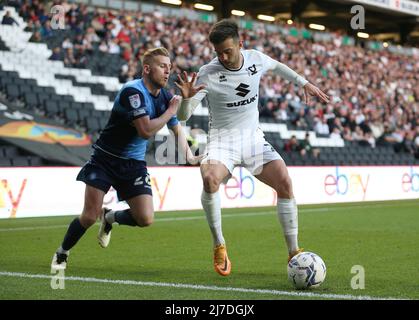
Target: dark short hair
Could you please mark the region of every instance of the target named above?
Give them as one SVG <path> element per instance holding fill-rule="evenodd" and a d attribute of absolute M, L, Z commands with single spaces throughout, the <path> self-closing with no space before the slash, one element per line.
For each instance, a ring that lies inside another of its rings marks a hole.
<path fill-rule="evenodd" d="M 216 45 L 221 43 L 225 41 L 226 39 L 231 38 L 235 40 L 239 39 L 238 25 L 237 24 L 234 20 L 228 19 L 223 19 L 218 22 L 211 28 L 209 36 L 209 39 L 211 43 Z"/>

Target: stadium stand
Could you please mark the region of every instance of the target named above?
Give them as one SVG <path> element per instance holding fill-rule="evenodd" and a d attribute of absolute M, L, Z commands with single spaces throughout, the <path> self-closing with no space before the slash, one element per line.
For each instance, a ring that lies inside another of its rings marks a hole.
<path fill-rule="evenodd" d="M 246 48 L 256 48 L 283 62 L 327 90 L 334 100 L 329 105 L 315 104 L 309 107 L 302 103 L 302 92 L 273 74 L 263 77 L 260 90 L 260 121 L 268 141 L 278 150 L 289 165 L 390 165 L 419 163 L 419 130 L 417 113 L 419 105 L 419 62 L 409 56 L 393 53 L 388 50 L 375 51 L 352 43 L 344 44 L 339 33 L 331 40 L 318 39 L 300 23 L 293 26 L 279 25 L 279 33 L 259 23 L 257 28 L 247 29 L 242 33 Z M 170 83 L 171 90 L 175 92 L 173 82 L 180 70 L 197 71 L 199 67 L 213 58 L 210 44 L 206 38 L 211 24 L 182 17 L 167 16 L 157 12 L 150 13 L 125 11 L 120 12 L 73 3 L 63 3 L 67 6 L 65 30 L 52 30 L 49 20 L 47 5 L 39 1 L 14 1 L 14 7 L 4 7 L 0 14 L 0 22 L 7 11 L 18 25 L 2 25 L 0 31 L 0 90 L 4 98 L 20 106 L 95 136 L 105 126 L 113 100 L 122 83 L 138 76 L 141 69 L 140 56 L 149 47 L 163 45 L 173 52 L 173 72 Z M 208 109 L 200 106 L 187 123 L 187 129 L 198 128 L 208 131 Z M 297 147 L 285 152 L 284 147 L 293 135 L 297 138 Z M 25 165 L 25 161 L 9 159 L 3 159 L 0 165 Z M 204 132 L 194 137 L 204 146 L 206 140 Z M 167 135 L 168 131 L 161 131 L 160 135 Z"/>

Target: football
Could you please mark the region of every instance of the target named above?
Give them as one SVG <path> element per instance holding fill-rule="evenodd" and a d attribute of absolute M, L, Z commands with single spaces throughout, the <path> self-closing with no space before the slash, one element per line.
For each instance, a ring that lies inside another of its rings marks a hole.
<path fill-rule="evenodd" d="M 289 262 L 287 268 L 289 281 L 291 282 L 296 289 L 306 289 L 319 287 L 324 281 L 326 276 L 326 266 L 321 257 L 314 253 L 310 252 L 302 252 L 293 257 Z"/>

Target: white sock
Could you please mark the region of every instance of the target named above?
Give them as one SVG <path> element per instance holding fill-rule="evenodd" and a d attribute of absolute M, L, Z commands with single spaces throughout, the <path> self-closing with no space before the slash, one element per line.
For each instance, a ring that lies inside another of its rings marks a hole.
<path fill-rule="evenodd" d="M 226 244 L 222 233 L 221 216 L 221 204 L 220 197 L 218 191 L 215 193 L 208 193 L 203 190 L 201 197 L 201 202 L 206 215 L 207 220 L 212 234 L 214 246 L 221 244 Z"/>
<path fill-rule="evenodd" d="M 67 255 L 69 254 L 69 250 L 64 250 L 61 245 L 57 250 L 58 253 L 61 254 L 67 254 Z"/>
<path fill-rule="evenodd" d="M 298 244 L 298 211 L 295 199 L 282 199 L 278 198 L 277 204 L 278 216 L 281 226 L 282 226 L 289 253 L 294 252 L 299 249 Z"/>

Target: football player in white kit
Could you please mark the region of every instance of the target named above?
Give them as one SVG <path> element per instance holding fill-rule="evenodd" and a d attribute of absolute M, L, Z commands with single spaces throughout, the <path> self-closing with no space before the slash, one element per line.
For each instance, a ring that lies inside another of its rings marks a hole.
<path fill-rule="evenodd" d="M 229 275 L 231 271 L 231 263 L 228 257 L 221 226 L 221 214 L 220 197 L 218 192 L 220 184 L 227 181 L 231 175 L 235 166 L 242 166 L 248 169 L 256 178 L 273 188 L 277 194 L 277 208 L 279 220 L 282 226 L 289 254 L 288 259 L 302 251 L 298 244 L 298 214 L 290 177 L 283 159 L 264 138 L 263 132 L 259 128 L 258 102 L 260 77 L 269 69 L 304 89 L 306 104 L 309 95 L 318 97 L 322 102 L 329 102 L 329 97 L 318 88 L 285 65 L 256 50 L 243 50 L 243 42 L 239 39 L 238 26 L 233 20 L 221 20 L 212 27 L 209 38 L 218 56 L 209 63 L 201 67 L 197 77 L 194 73 L 189 81 L 186 73 L 179 77 L 177 84 L 184 98 L 178 111 L 177 118 L 185 122 L 201 102 L 209 107 L 209 128 L 206 154 L 200 166 L 203 183 L 203 190 L 201 200 L 213 238 L 214 250 L 214 267 L 216 272 L 223 276 Z"/>

